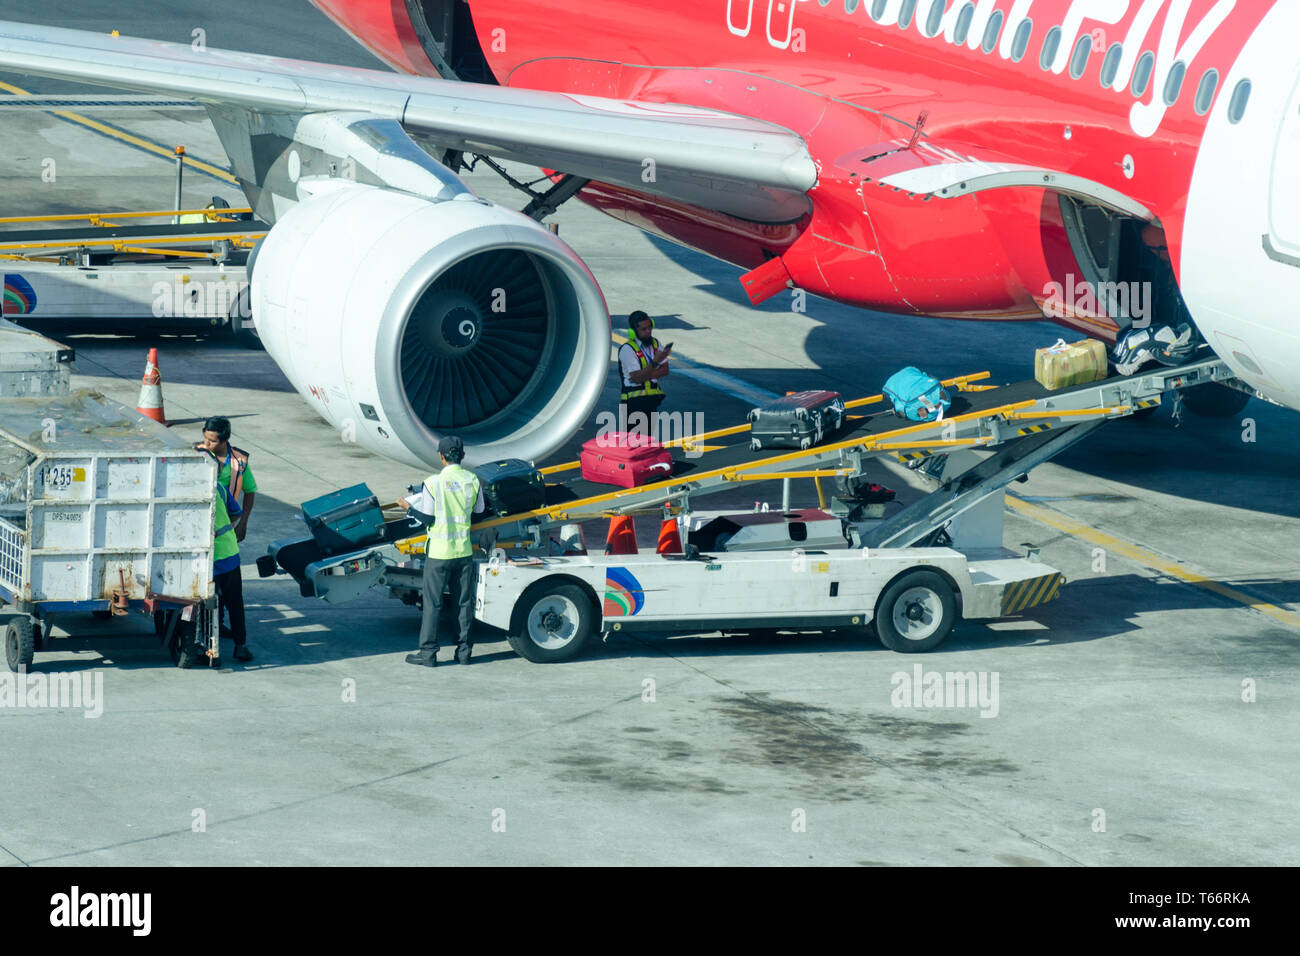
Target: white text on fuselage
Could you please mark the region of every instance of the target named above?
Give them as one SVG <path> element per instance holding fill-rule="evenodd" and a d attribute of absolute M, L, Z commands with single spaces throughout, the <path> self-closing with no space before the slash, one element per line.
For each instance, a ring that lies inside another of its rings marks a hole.
<path fill-rule="evenodd" d="M 1237 5 L 1237 0 L 1218 0 L 1195 21 L 1188 22 L 1193 0 L 1072 0 L 1059 22 L 1053 22 L 1064 4 L 1057 0 L 966 0 L 862 0 L 852 11 L 878 27 L 915 31 L 927 39 L 979 51 L 987 47 L 1004 61 L 1021 60 L 1016 65 L 1027 72 L 1039 71 L 1042 47 L 1053 26 L 1059 30 L 1056 53 L 1047 70 L 1060 76 L 1066 69 L 1081 37 L 1092 37 L 1097 50 L 1122 43 L 1119 67 L 1108 87 L 1118 95 L 1131 95 L 1128 88 L 1142 53 L 1149 50 L 1155 57 L 1154 70 L 1143 96 L 1132 108 L 1128 117 L 1133 133 L 1146 138 L 1156 134 L 1169 108 L 1163 95 L 1171 71 L 1181 62 L 1190 76 L 1205 72 L 1193 70 L 1194 61 Z M 727 30 L 740 38 L 765 32 L 767 43 L 778 50 L 801 51 L 806 43 L 792 44 L 792 38 L 804 32 L 795 26 L 797 9 L 813 0 L 727 0 Z M 1028 50 L 1015 56 L 1018 35 L 1027 21 L 1033 22 Z M 990 30 L 997 32 L 1000 25 L 989 23 L 1001 12 L 1000 34 L 986 38 Z M 1155 23 L 1163 11 L 1164 19 L 1158 30 Z M 1222 64 L 1221 74 L 1232 64 Z"/>

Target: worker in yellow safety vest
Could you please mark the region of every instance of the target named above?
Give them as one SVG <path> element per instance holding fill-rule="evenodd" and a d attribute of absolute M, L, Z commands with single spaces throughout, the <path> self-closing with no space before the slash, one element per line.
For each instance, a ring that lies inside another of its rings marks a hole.
<path fill-rule="evenodd" d="M 628 341 L 619 347 L 619 362 L 622 386 L 620 395 L 621 407 L 619 417 L 621 431 L 636 432 L 650 436 L 656 433 L 653 426 L 653 417 L 666 396 L 659 381 L 670 373 L 668 362 L 671 346 L 661 349 L 658 340 L 653 337 L 654 322 L 647 313 L 638 309 L 629 315 Z"/>
<path fill-rule="evenodd" d="M 476 578 L 470 534 L 473 513 L 486 510 L 480 480 L 475 473 L 461 466 L 464 456 L 464 444 L 458 436 L 445 436 L 438 445 L 443 469 L 424 480 L 420 495 L 412 500 L 400 499 L 400 503 L 427 527 L 422 589 L 423 609 L 418 651 L 405 657 L 407 663 L 433 667 L 437 662 L 439 616 L 442 608 L 444 588 L 449 588 L 458 611 L 458 642 L 455 657 L 458 664 L 470 664 Z"/>

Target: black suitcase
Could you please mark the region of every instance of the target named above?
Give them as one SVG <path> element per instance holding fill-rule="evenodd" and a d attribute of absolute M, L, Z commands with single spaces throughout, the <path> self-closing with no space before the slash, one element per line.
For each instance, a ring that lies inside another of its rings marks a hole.
<path fill-rule="evenodd" d="M 806 391 L 789 395 L 749 411 L 748 418 L 751 424 L 751 449 L 780 448 L 806 449 L 821 442 L 840 428 L 845 418 L 845 407 L 841 394 L 833 391 Z"/>
<path fill-rule="evenodd" d="M 476 466 L 473 470 L 480 480 L 486 508 L 489 512 L 498 516 L 514 515 L 538 509 L 545 505 L 546 495 L 545 481 L 541 473 L 528 462 L 518 459 L 507 459 Z"/>
<path fill-rule="evenodd" d="M 385 523 L 378 499 L 365 484 L 350 487 L 303 503 L 301 507 L 304 519 L 315 540 L 325 553 L 331 555 L 357 550 L 385 539 Z"/>

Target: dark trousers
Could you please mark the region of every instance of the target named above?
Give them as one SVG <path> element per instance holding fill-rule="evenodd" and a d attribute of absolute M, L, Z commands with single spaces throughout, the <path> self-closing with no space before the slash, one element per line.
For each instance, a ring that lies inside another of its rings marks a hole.
<path fill-rule="evenodd" d="M 442 609 L 444 588 L 449 588 L 453 605 L 458 611 L 458 632 L 457 660 L 468 660 L 472 646 L 471 630 L 474 618 L 476 571 L 473 557 L 439 560 L 425 559 L 423 574 L 423 608 L 418 653 L 427 660 L 437 659 L 439 618 Z"/>
<path fill-rule="evenodd" d="M 214 576 L 219 608 L 218 619 L 219 626 L 228 611 L 230 620 L 229 633 L 238 647 L 246 642 L 246 629 L 244 604 L 242 592 L 242 575 L 240 566 L 231 570 Z"/>
<path fill-rule="evenodd" d="M 633 397 L 622 403 L 627 408 L 622 419 L 627 422 L 628 431 L 642 434 L 654 438 L 653 423 L 653 415 L 658 409 L 666 397 L 662 394 Z"/>

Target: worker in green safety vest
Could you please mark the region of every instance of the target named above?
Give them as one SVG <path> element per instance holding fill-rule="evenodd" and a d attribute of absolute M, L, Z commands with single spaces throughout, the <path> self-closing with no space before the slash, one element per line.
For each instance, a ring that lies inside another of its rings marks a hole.
<path fill-rule="evenodd" d="M 241 514 L 242 509 L 237 499 L 224 484 L 217 482 L 214 503 L 214 564 L 213 573 L 219 608 L 218 621 L 228 612 L 230 618 L 232 635 L 235 641 L 234 659 L 243 662 L 251 661 L 253 656 L 246 646 L 245 619 L 239 549 L 239 545 L 233 520 Z"/>
<path fill-rule="evenodd" d="M 448 436 L 441 439 L 438 448 L 443 468 L 425 480 L 420 495 L 412 500 L 400 499 L 400 503 L 427 527 L 422 589 L 423 609 L 418 652 L 406 656 L 407 663 L 433 667 L 437 662 L 439 616 L 442 608 L 444 588 L 449 587 L 458 611 L 458 642 L 455 657 L 458 664 L 469 664 L 472 650 L 471 628 L 473 623 L 476 576 L 470 533 L 473 513 L 486 510 L 478 476 L 460 465 L 464 457 L 464 444 L 458 436 Z"/>
<path fill-rule="evenodd" d="M 197 447 L 210 453 L 218 461 L 218 485 L 227 493 L 221 497 L 234 505 L 228 512 L 233 521 L 232 534 L 237 544 L 244 540 L 249 519 L 258 487 L 248 463 L 249 454 L 230 445 L 231 427 L 228 418 L 218 416 L 207 419 L 204 424 L 203 439 Z M 230 600 L 221 600 L 218 619 L 222 637 L 230 636 L 235 643 L 234 658 L 238 661 L 252 661 L 252 656 L 246 646 L 246 625 L 242 594 L 242 572 L 236 560 L 232 569 L 225 574 L 224 581 L 218 580 L 219 597 L 223 591 L 232 596 Z M 228 614 L 230 623 L 228 631 L 222 622 Z"/>

